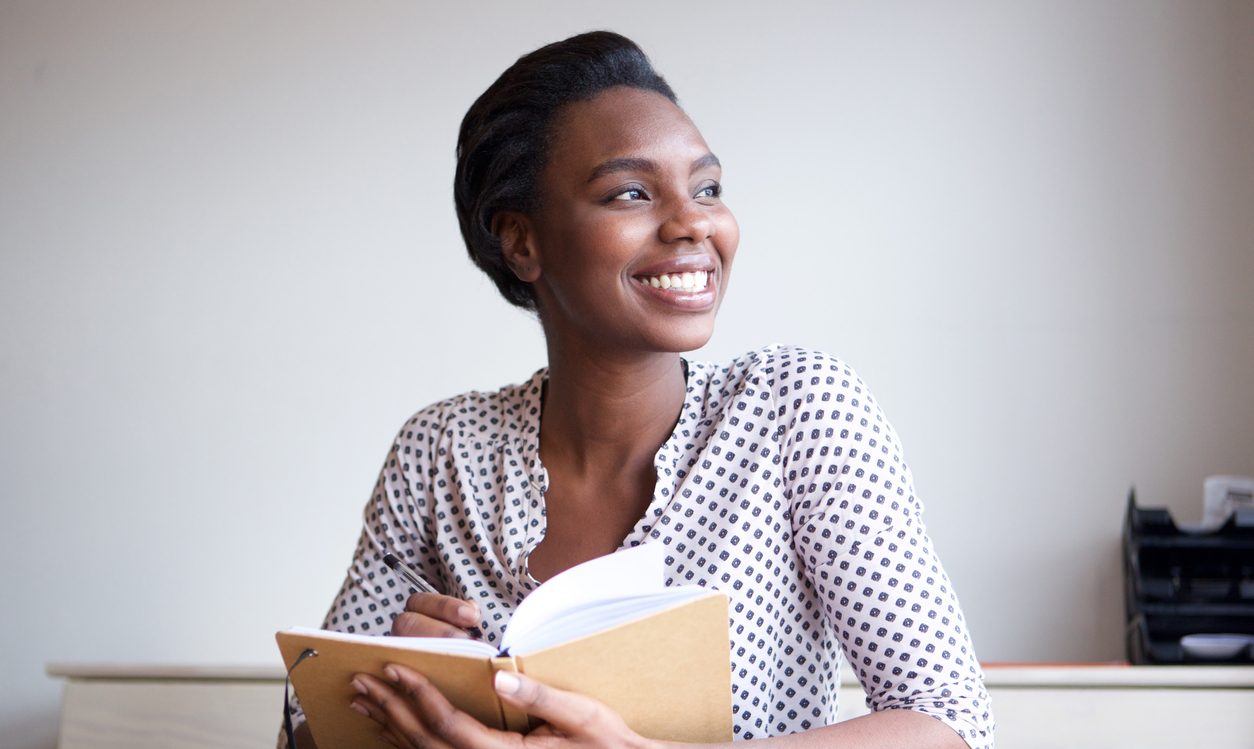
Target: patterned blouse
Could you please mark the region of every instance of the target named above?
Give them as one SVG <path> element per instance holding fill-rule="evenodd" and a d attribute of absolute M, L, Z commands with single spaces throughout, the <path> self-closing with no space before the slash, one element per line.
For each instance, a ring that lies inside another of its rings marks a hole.
<path fill-rule="evenodd" d="M 953 588 L 931 546 L 897 438 L 867 388 L 847 365 L 830 356 L 793 347 L 768 347 L 721 365 L 687 361 L 687 396 L 674 432 L 655 456 L 657 481 L 651 504 L 621 546 L 658 543 L 666 547 L 667 584 L 698 584 L 728 593 L 735 738 L 745 739 L 798 732 L 834 721 L 841 654 L 853 665 L 872 710 L 911 709 L 951 725 L 972 747 L 993 747 L 993 720 L 983 678 Z M 538 456 L 544 369 L 524 383 L 492 392 L 470 392 L 429 406 L 409 419 L 398 434 L 364 514 L 365 527 L 346 580 L 323 625 L 330 630 L 385 634 L 409 594 L 382 562 L 382 542 L 447 594 L 479 602 L 485 641 L 497 642 L 515 606 L 538 584 L 526 571 L 527 555 L 545 536 L 547 473 Z"/>

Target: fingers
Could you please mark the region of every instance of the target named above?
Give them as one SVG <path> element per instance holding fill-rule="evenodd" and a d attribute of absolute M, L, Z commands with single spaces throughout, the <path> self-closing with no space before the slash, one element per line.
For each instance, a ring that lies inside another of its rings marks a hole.
<path fill-rule="evenodd" d="M 618 715 L 596 700 L 575 693 L 549 687 L 521 674 L 498 670 L 495 676 L 495 688 L 501 698 L 523 709 L 529 714 L 544 720 L 557 732 L 569 736 L 589 736 L 600 737 L 631 733 Z"/>
<path fill-rule="evenodd" d="M 377 678 L 367 675 L 359 674 L 353 678 L 352 686 L 360 696 L 352 702 L 351 707 L 356 711 L 369 717 L 381 726 L 384 734 L 392 734 L 388 737 L 398 746 L 405 747 L 413 745 L 431 745 L 421 743 L 423 737 L 426 733 L 417 715 L 406 703 L 403 697 Z"/>
<path fill-rule="evenodd" d="M 490 729 L 468 714 L 453 707 L 439 690 L 419 673 L 392 663 L 384 670 L 390 683 L 366 674 L 354 676 L 353 687 L 360 695 L 353 703 L 354 709 L 370 717 L 382 727 L 384 739 L 399 747 L 505 749 L 521 749 L 526 746 L 544 747 L 567 739 L 590 741 L 593 746 L 644 746 L 649 743 L 633 732 L 618 715 L 597 700 L 547 686 L 520 674 L 499 671 L 495 677 L 496 690 L 501 699 L 548 723 L 527 736 Z"/>
<path fill-rule="evenodd" d="M 390 745 L 404 749 L 409 749 L 414 746 L 407 740 L 399 736 L 390 726 L 387 722 L 387 716 L 380 707 L 373 702 L 369 697 L 362 695 L 354 700 L 350 705 L 354 711 L 376 722 L 380 727 L 380 738 Z M 298 746 L 305 746 L 303 742 Z"/>
<path fill-rule="evenodd" d="M 506 749 L 517 745 L 517 736 L 505 734 L 488 728 L 466 713 L 454 708 L 443 695 L 425 677 L 403 666 L 389 665 L 385 670 L 391 684 L 365 674 L 355 675 L 353 685 L 361 696 L 353 703 L 355 709 L 366 714 L 381 725 L 401 747 L 464 747 L 469 746 Z M 512 742 L 504 736 L 513 736 Z"/>
<path fill-rule="evenodd" d="M 426 637 L 471 639 L 472 637 L 467 631 L 449 623 L 411 612 L 402 612 L 393 621 L 391 631 L 392 636 L 413 637 Z"/>
<path fill-rule="evenodd" d="M 415 593 L 407 600 L 405 610 L 393 620 L 391 632 L 393 636 L 427 637 L 447 637 L 468 638 L 472 637 L 465 630 L 480 623 L 478 609 L 474 603 L 448 596 L 428 593 Z"/>
<path fill-rule="evenodd" d="M 406 602 L 406 610 L 426 615 L 436 619 L 468 626 L 478 624 L 480 620 L 477 607 L 473 602 L 449 596 L 431 593 L 413 593 Z"/>

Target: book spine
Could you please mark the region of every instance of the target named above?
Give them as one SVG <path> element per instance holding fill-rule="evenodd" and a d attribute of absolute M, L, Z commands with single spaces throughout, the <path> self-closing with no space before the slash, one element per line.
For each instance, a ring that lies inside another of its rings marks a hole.
<path fill-rule="evenodd" d="M 507 704 L 498 697 L 497 701 L 501 712 L 501 721 L 507 731 L 526 732 L 531 728 L 529 717 L 525 712 Z M 493 676 L 497 671 L 504 670 L 516 673 L 521 672 L 514 656 L 499 656 L 491 659 Z"/>

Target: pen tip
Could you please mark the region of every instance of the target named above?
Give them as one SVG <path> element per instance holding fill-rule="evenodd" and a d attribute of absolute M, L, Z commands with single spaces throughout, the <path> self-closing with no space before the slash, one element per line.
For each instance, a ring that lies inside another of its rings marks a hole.
<path fill-rule="evenodd" d="M 383 558 L 383 562 L 392 568 L 396 568 L 399 563 L 398 557 L 389 552 L 384 554 Z"/>

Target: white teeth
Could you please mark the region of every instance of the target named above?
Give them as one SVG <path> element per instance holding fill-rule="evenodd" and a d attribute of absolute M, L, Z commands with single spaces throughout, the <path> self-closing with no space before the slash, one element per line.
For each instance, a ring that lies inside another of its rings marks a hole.
<path fill-rule="evenodd" d="M 709 271 L 696 271 L 645 277 L 641 277 L 641 281 L 655 288 L 668 289 L 674 289 L 684 291 L 701 291 L 707 287 L 709 280 Z"/>

